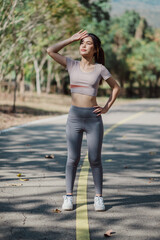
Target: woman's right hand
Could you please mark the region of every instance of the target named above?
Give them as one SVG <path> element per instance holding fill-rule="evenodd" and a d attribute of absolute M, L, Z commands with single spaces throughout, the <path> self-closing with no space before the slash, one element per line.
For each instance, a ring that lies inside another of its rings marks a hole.
<path fill-rule="evenodd" d="M 70 41 L 77 41 L 82 39 L 88 36 L 88 34 L 86 30 L 84 32 L 83 29 L 81 29 L 81 30 L 73 35 L 72 35 L 70 39 L 72 40 Z"/>

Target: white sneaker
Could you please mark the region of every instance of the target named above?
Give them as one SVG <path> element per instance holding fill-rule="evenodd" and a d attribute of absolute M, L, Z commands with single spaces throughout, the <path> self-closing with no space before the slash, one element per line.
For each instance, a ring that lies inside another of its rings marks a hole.
<path fill-rule="evenodd" d="M 105 207 L 103 199 L 103 197 L 97 196 L 95 196 L 94 201 L 94 205 L 95 211 L 105 211 Z"/>
<path fill-rule="evenodd" d="M 65 195 L 63 196 L 64 200 L 62 207 L 62 210 L 69 211 L 73 210 L 73 196 L 67 196 Z"/>

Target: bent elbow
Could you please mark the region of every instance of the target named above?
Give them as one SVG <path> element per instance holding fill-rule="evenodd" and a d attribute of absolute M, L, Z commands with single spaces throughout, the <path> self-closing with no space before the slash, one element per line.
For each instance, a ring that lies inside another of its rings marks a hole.
<path fill-rule="evenodd" d="M 116 87 L 117 93 L 118 95 L 121 91 L 121 86 L 120 88 L 119 83 Z"/>
<path fill-rule="evenodd" d="M 119 87 L 118 92 L 119 95 L 121 92 L 121 87 Z"/>
<path fill-rule="evenodd" d="M 121 91 L 121 87 L 119 85 L 118 87 L 118 92 L 120 92 Z"/>

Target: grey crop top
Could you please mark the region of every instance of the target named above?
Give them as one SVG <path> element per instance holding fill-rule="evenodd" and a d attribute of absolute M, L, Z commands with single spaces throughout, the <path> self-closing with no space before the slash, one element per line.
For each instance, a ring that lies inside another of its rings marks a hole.
<path fill-rule="evenodd" d="M 95 66 L 93 71 L 91 72 L 83 72 L 80 67 L 80 61 L 72 59 L 73 58 L 66 57 L 66 59 L 67 65 L 65 69 L 68 70 L 69 75 L 70 79 L 70 87 L 71 93 L 80 93 L 86 95 L 97 96 L 97 92 L 100 80 L 101 80 L 102 77 L 105 80 L 112 76 L 105 66 L 101 64 L 97 63 L 95 63 Z"/>

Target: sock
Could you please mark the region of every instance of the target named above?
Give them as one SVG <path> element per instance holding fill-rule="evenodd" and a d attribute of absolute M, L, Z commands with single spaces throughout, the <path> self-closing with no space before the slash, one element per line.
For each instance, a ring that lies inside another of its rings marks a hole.
<path fill-rule="evenodd" d="M 69 197 L 74 196 L 72 195 L 65 195 Z"/>

